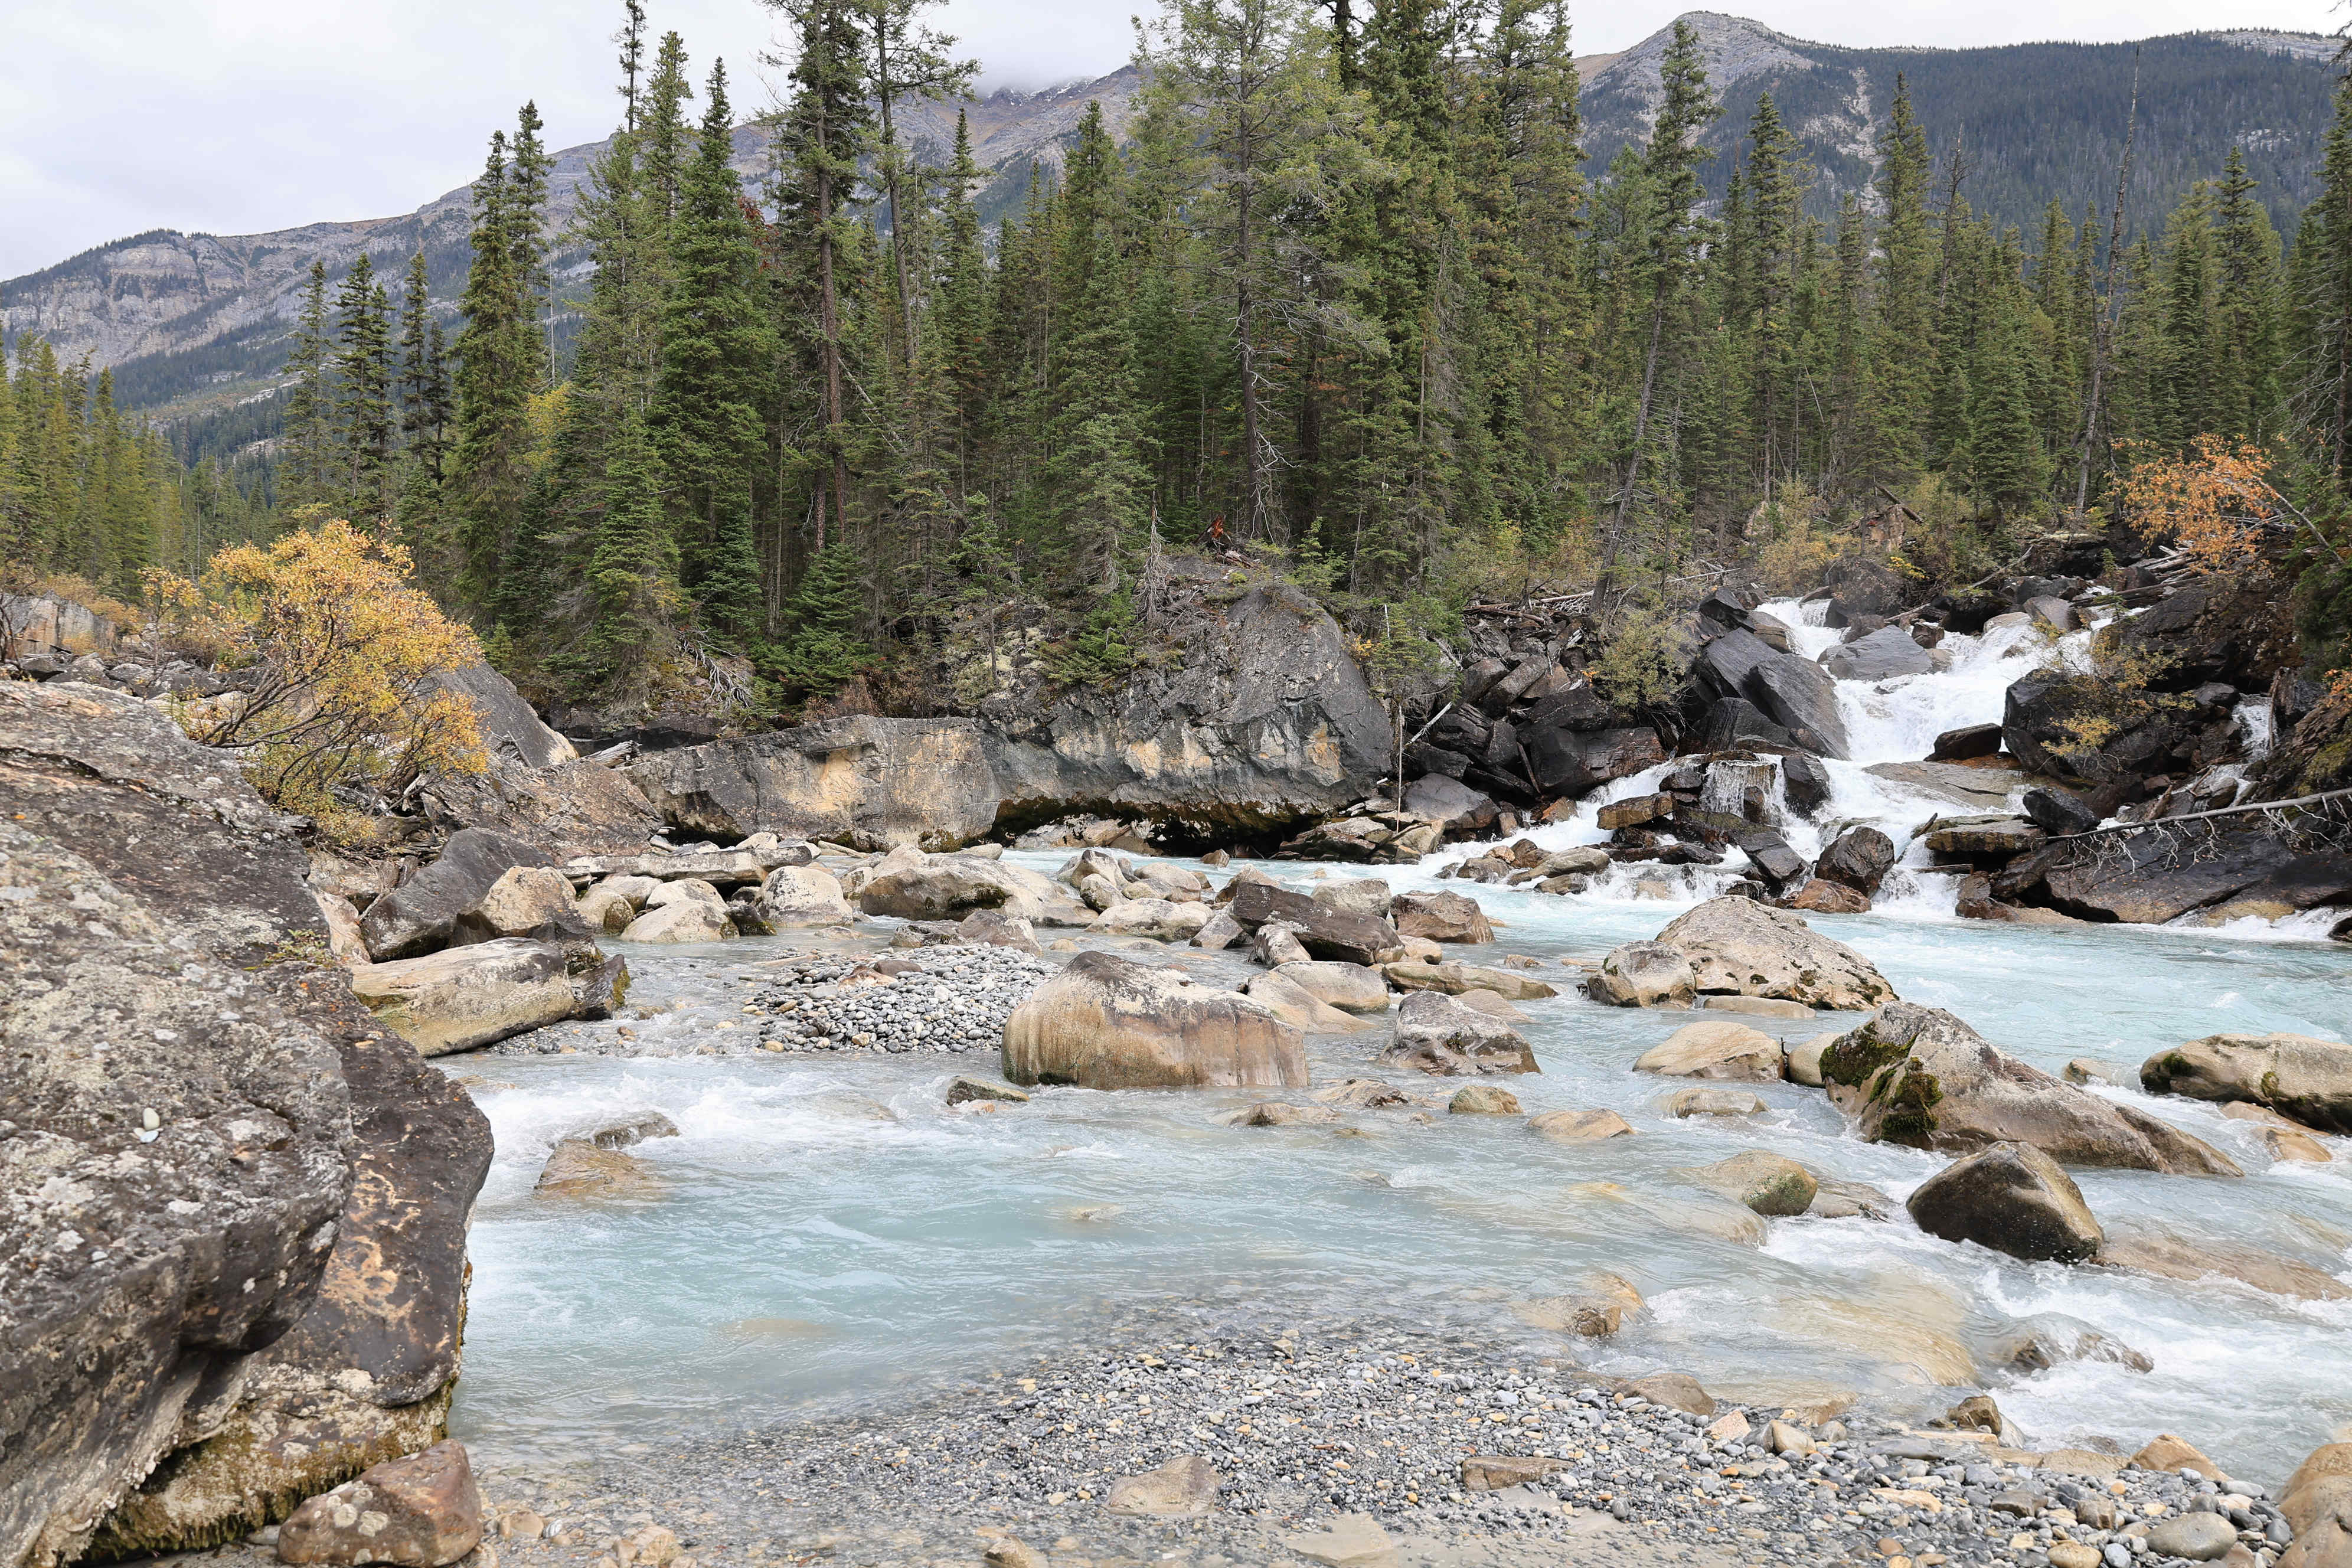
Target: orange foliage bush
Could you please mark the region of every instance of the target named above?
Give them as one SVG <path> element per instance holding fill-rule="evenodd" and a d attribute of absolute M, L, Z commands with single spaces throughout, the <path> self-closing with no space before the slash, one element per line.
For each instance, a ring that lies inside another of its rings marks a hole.
<path fill-rule="evenodd" d="M 2252 565 L 2261 556 L 2263 534 L 2279 524 L 2284 503 L 2266 478 L 2268 463 L 2259 448 L 2248 442 L 2233 446 L 2210 435 L 2197 437 L 2194 458 L 2158 457 L 2137 461 L 2124 475 L 2119 487 L 2120 499 L 2143 539 L 2176 542 L 2197 570 L 2208 573 L 2231 572 Z"/>

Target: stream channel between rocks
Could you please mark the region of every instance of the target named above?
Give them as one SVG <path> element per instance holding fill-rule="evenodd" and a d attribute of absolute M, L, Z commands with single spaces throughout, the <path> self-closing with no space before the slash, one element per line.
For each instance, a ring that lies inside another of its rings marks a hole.
<path fill-rule="evenodd" d="M 1309 1038 L 1313 1079 L 1391 1078 L 1427 1111 L 1349 1110 L 1341 1127 L 1232 1128 L 1217 1118 L 1265 1094 L 1052 1089 L 984 1113 L 943 1101 L 954 1074 L 997 1075 L 996 1053 L 772 1055 L 749 1049 L 762 1020 L 744 1010 L 785 952 L 828 945 L 871 953 L 897 922 L 695 948 L 630 948 L 630 1014 L 440 1062 L 470 1085 L 495 1128 L 498 1158 L 473 1221 L 470 1323 L 452 1429 L 494 1464 L 583 1463 L 730 1427 L 889 1408 L 1086 1343 L 1127 1310 L 1185 1302 L 1277 1335 L 1292 1321 L 1375 1320 L 1626 1375 L 1676 1369 L 1733 1400 L 1798 1405 L 1843 1391 L 1920 1419 L 1983 1387 L 2038 1447 L 2180 1433 L 2235 1474 L 2277 1486 L 2306 1451 L 2352 1423 L 2352 1300 L 2298 1301 L 2219 1279 L 2192 1283 L 2016 1260 L 1921 1234 L 1898 1204 L 1943 1158 L 1854 1140 L 1819 1089 L 1760 1084 L 1761 1117 L 1673 1119 L 1659 1104 L 1681 1082 L 1634 1075 L 1633 1058 L 1700 1014 L 1606 1009 L 1578 995 L 1579 961 L 1650 935 L 1730 877 L 1732 868 L 1679 868 L 1664 889 L 1625 866 L 1570 898 L 1438 879 L 1473 850 L 1459 844 L 1406 868 L 1257 863 L 1301 888 L 1320 873 L 1471 892 L 1497 923 L 1496 945 L 1448 952 L 1476 963 L 1523 953 L 1560 995 L 1521 1005 L 1542 1073 L 1503 1079 L 1529 1114 L 1563 1106 L 1614 1109 L 1637 1134 L 1585 1144 L 1546 1142 L 1516 1117 L 1446 1115 L 1456 1084 L 1373 1067 L 1389 1027 Z M 2077 1056 L 2113 1062 L 2125 1084 L 2155 1049 L 2222 1030 L 2341 1037 L 2352 1010 L 2352 952 L 2306 930 L 2028 927 L 1953 920 L 1949 878 L 1925 874 L 1916 847 L 1873 914 L 1806 918 L 1873 960 L 1907 1000 L 1952 1010 L 1999 1046 L 2053 1073 Z M 2101 1088 L 2208 1140 L 2246 1169 L 2242 1181 L 2076 1170 L 2084 1195 L 2107 1226 L 2261 1248 L 2352 1281 L 2352 1140 L 2331 1140 L 2333 1164 L 2273 1163 L 2252 1125 L 2204 1103 Z M 1926 816 L 1967 809 L 1861 772 L 1865 763 L 1919 759 L 1937 730 L 1998 720 L 2001 690 L 2042 655 L 2013 630 L 1958 639 L 1950 672 L 1839 689 L 1856 761 L 1829 764 L 1837 793 L 1814 823 L 1788 822 L 1792 844 L 1848 819 L 1878 821 L 1900 845 Z M 1897 1199 L 1893 1219 L 1755 1219 L 1675 1174 L 1758 1146 Z M 535 1198 L 532 1184 L 557 1137 L 651 1108 L 681 1131 L 633 1148 L 662 1183 L 659 1197 L 590 1204 Z M 1577 1290 L 1599 1269 L 1632 1279 L 1650 1306 L 1607 1341 L 1526 1328 L 1510 1304 Z M 2036 1327 L 2095 1330 L 2146 1354 L 2153 1370 L 2084 1359 L 2031 1373 L 2007 1364 L 2007 1347 Z M 1253 972 L 1244 954 L 1123 943 L 1122 952 L 1235 987 Z M 1595 802 L 1532 837 L 1549 847 L 1597 840 Z M 1739 1019 L 1796 1039 L 1859 1020 Z M 1609 785 L 1603 799 L 1654 789 L 1654 772 Z M 1066 854 L 1013 857 L 1050 875 Z M 1835 634 L 1798 626 L 1809 655 Z"/>

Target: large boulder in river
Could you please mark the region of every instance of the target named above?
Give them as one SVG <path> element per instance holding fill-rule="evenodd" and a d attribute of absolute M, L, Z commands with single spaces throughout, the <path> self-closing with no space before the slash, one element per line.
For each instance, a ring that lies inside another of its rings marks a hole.
<path fill-rule="evenodd" d="M 1103 1089 L 1157 1088 L 1305 1087 L 1307 1072 L 1300 1031 L 1239 994 L 1198 984 L 1174 969 L 1140 964 L 1101 952 L 1084 952 L 1029 996 L 1006 1020 L 1003 1047 L 1003 1072 L 1015 1085 L 1067 1084 Z"/>
<path fill-rule="evenodd" d="M 465 1216 L 489 1161 L 488 1126 L 462 1093 L 366 1017 L 334 971 L 269 961 L 319 919 L 302 852 L 225 755 L 193 745 L 160 711 L 126 696 L 75 685 L 0 688 L 0 1563 L 34 1564 L 189 1550 L 243 1536 L 296 1499 L 438 1436 L 461 1322 Z M 152 1517 L 139 1510 L 217 1447 L 237 1461 Z"/>
<path fill-rule="evenodd" d="M 2213 1101 L 2252 1101 L 2306 1126 L 2338 1134 L 2352 1134 L 2352 1045 L 2286 1033 L 2265 1035 L 2216 1034 L 2150 1056 L 2139 1069 L 2142 1085 L 2149 1093 L 2182 1095 Z"/>
<path fill-rule="evenodd" d="M 797 837 L 854 840 L 865 845 L 950 849 L 987 835 L 996 819 L 1000 793 L 979 724 L 970 719 L 898 719 L 856 715 L 751 736 L 652 753 L 628 765 L 628 774 L 657 811 L 676 827 L 736 839 L 764 831 Z"/>
<path fill-rule="evenodd" d="M 1607 1005 L 1647 1007 L 1689 1007 L 1694 998 L 1696 980 L 1691 962 L 1681 951 L 1656 942 L 1639 942 L 1619 945 L 1604 957 L 1599 969 L 1587 979 L 1584 989 L 1588 997 Z"/>
<path fill-rule="evenodd" d="M 1476 944 L 1494 941 L 1493 931 L 1477 901 L 1464 895 L 1448 891 L 1397 893 L 1389 902 L 1387 912 L 1400 936 L 1419 937 L 1435 942 Z"/>
<path fill-rule="evenodd" d="M 504 939 L 387 963 L 356 966 L 351 971 L 351 989 L 385 1025 L 427 1057 L 472 1048 L 572 1016 L 582 1009 L 582 994 L 575 983 L 575 970 L 593 974 L 602 964 L 576 958 L 562 945 L 520 939 Z"/>
<path fill-rule="evenodd" d="M 2240 827 L 2225 820 L 2169 826 L 2155 824 L 2146 830 L 2058 842 L 2033 858 L 2047 904 L 2085 921 L 2164 924 L 2193 910 L 2218 906 L 2290 871 L 2299 858 L 2290 847 L 2258 827 Z"/>
<path fill-rule="evenodd" d="M 1868 681 L 1927 673 L 1933 667 L 1928 654 L 1903 626 L 1886 626 L 1852 641 L 1831 647 L 1822 657 L 1819 663 L 1836 679 Z"/>
<path fill-rule="evenodd" d="M 783 866 L 768 874 L 759 890 L 735 917 L 737 925 L 762 934 L 816 926 L 849 924 L 854 915 L 835 875 L 819 866 Z"/>
<path fill-rule="evenodd" d="M 1783 1076 L 1783 1051 L 1777 1038 L 1751 1026 L 1725 1020 L 1695 1022 L 1675 1031 L 1667 1040 L 1643 1053 L 1634 1063 L 1635 1071 L 1727 1081 L 1779 1081 Z"/>
<path fill-rule="evenodd" d="M 2280 1495 L 2279 1510 L 2293 1532 L 2293 1543 L 2280 1561 L 2280 1568 L 2352 1568 L 2352 1442 L 2333 1442 L 2313 1450 L 2288 1479 Z"/>
<path fill-rule="evenodd" d="M 1531 1073 L 1540 1071 L 1530 1045 L 1506 1022 L 1437 991 L 1418 991 L 1407 995 L 1398 1006 L 1395 1034 L 1381 1060 L 1439 1076 L 1463 1076 L 1495 1073 Z"/>
<path fill-rule="evenodd" d="M 1851 948 L 1813 932 L 1799 916 L 1744 898 L 1726 896 L 1708 900 L 1670 923 L 1654 940 L 1684 954 L 1691 963 L 1698 993 L 1778 997 L 1835 1010 L 1861 1010 L 1894 1000 L 1895 990 L 1868 961 Z"/>
<path fill-rule="evenodd" d="M 1236 879 L 1230 911 L 1241 927 L 1253 931 L 1270 922 L 1293 928 L 1298 942 L 1312 958 L 1365 965 L 1384 963 L 1402 955 L 1403 944 L 1396 927 L 1385 919 L 1350 913 L 1267 881 L 1243 881 Z"/>
<path fill-rule="evenodd" d="M 1950 1012 L 1892 1002 L 1861 1026 L 1841 1037 L 1822 1053 L 1820 1070 L 1832 1100 L 1867 1140 L 1966 1154 L 2003 1142 L 2027 1143 L 2065 1164 L 2233 1176 L 2243 1173 L 2220 1151 L 2156 1118 L 2077 1088 L 1999 1050 Z"/>
<path fill-rule="evenodd" d="M 1847 829 L 1823 849 L 1812 870 L 1816 878 L 1841 884 L 1868 898 L 1875 895 L 1885 877 L 1896 862 L 1897 853 L 1892 840 L 1876 827 L 1856 826 Z"/>
<path fill-rule="evenodd" d="M 2079 1262 L 2095 1256 L 2105 1236 L 2074 1183 L 2050 1155 L 2025 1142 L 2003 1142 L 1954 1163 L 1922 1184 L 1907 1200 L 1908 1212 L 1924 1231 L 1949 1241 L 1970 1241 L 2031 1261 Z"/>
<path fill-rule="evenodd" d="M 437 858 L 408 880 L 373 900 L 361 918 L 361 931 L 371 956 L 380 963 L 429 952 L 461 940 L 460 928 L 510 868 L 547 866 L 548 858 L 520 840 L 488 829 L 467 828 L 452 835 Z"/>
<path fill-rule="evenodd" d="M 1109 688 L 1007 692 L 981 705 L 991 724 L 984 744 L 999 795 L 998 826 L 1009 831 L 1076 814 L 1172 821 L 1217 837 L 1271 836 L 1331 816 L 1363 798 L 1392 763 L 1389 716 L 1353 658 L 1346 632 L 1310 596 L 1288 583 L 1266 580 L 1234 595 L 1219 563 L 1171 558 L 1166 635 L 1182 643 L 1181 658 L 1151 660 Z"/>
<path fill-rule="evenodd" d="M 1741 629 L 1711 639 L 1700 652 L 1696 670 L 1701 689 L 1717 699 L 1745 699 L 1807 750 L 1841 759 L 1849 755 L 1849 742 L 1837 705 L 1834 680 L 1822 667 L 1800 657 L 1773 648 L 1750 631 Z"/>
<path fill-rule="evenodd" d="M 929 854 L 903 846 L 876 864 L 857 892 L 859 908 L 866 914 L 916 920 L 952 919 L 975 910 L 994 909 L 1037 924 L 1080 926 L 1091 923 L 1095 914 L 1048 878 L 1022 867 L 971 856 Z"/>

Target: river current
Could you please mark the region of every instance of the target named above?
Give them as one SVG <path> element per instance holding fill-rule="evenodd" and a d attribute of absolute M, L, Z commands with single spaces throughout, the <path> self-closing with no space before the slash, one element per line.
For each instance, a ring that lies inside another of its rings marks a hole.
<path fill-rule="evenodd" d="M 1087 1341 L 1128 1302 L 1197 1301 L 1220 1321 L 1264 1327 L 1354 1313 L 1526 1344 L 1529 1357 L 1568 1355 L 1605 1372 L 1685 1371 L 1734 1397 L 1794 1402 L 1845 1390 L 1927 1415 L 1982 1386 L 2037 1445 L 2188 1436 L 2235 1473 L 2275 1485 L 2310 1447 L 2352 1425 L 2352 1300 L 2298 1301 L 2217 1279 L 2192 1283 L 2021 1261 L 1928 1238 L 1903 1218 L 1752 1221 L 1675 1173 L 1759 1145 L 1901 1198 L 1943 1161 L 1853 1139 L 1818 1089 L 1762 1085 L 1763 1117 L 1675 1121 L 1658 1103 L 1675 1082 L 1633 1075 L 1631 1062 L 1694 1015 L 1603 1008 L 1574 994 L 1574 960 L 1649 935 L 1731 878 L 1729 868 L 1621 868 L 1575 898 L 1467 885 L 1499 926 L 1494 950 L 1539 958 L 1559 997 L 1524 1005 L 1542 1074 L 1507 1080 L 1526 1109 L 1613 1108 L 1638 1134 L 1588 1145 L 1547 1142 L 1513 1118 L 1445 1115 L 1446 1082 L 1422 1085 L 1433 1113 L 1355 1112 L 1350 1128 L 1232 1129 L 1215 1120 L 1256 1095 L 1050 1089 L 995 1115 L 949 1110 L 942 1091 L 957 1071 L 994 1074 L 993 1054 L 834 1058 L 568 1055 L 442 1058 L 452 1074 L 478 1075 L 498 1154 L 473 1222 L 471 1315 L 453 1430 L 495 1456 L 525 1463 L 891 1401 Z M 1955 920 L 1952 886 L 1915 847 L 1872 913 L 1807 920 L 1871 958 L 1906 999 L 1953 1010 L 2000 1046 L 2053 1072 L 2076 1056 L 2116 1063 L 2121 1082 L 2155 1049 L 2221 1030 L 2342 1037 L 2352 1010 L 2352 952 L 2309 921 L 2212 929 L 2012 926 Z M 2098 1089 L 2158 1113 L 2231 1153 L 2244 1180 L 2074 1172 L 2104 1223 L 2276 1253 L 2352 1282 L 2352 1139 L 2325 1166 L 2270 1162 L 2252 1125 L 2128 1088 Z M 1939 731 L 1999 719 L 2004 688 L 2045 658 L 2081 658 L 2082 632 L 2059 644 L 2013 626 L 1952 639 L 1948 671 L 1838 688 L 1855 760 L 1832 763 L 1832 803 L 1782 830 L 1810 858 L 1826 827 L 1874 820 L 1900 844 L 1931 814 L 1969 809 L 1864 770 L 1921 758 Z M 786 939 L 748 939 L 710 947 L 629 949 L 638 1040 L 669 1049 L 755 1026 L 741 1005 Z M 682 1131 L 634 1150 L 667 1184 L 660 1201 L 595 1205 L 535 1201 L 531 1185 L 555 1139 L 618 1113 L 652 1108 Z M 1570 1291 L 1601 1268 L 1633 1280 L 1650 1305 L 1611 1341 L 1568 1340 L 1522 1326 L 1511 1303 Z M 2012 1342 L 2032 1328 L 2097 1331 L 2146 1354 L 2154 1370 L 2083 1359 L 2030 1373 L 2007 1364 Z M 1318 1084 L 1366 1070 L 1386 1030 L 1309 1041 Z M 1413 867 L 1373 868 L 1398 889 L 1443 886 L 1438 871 L 1476 851 L 1457 844 Z M 1208 983 L 1237 984 L 1250 971 L 1240 956 L 1169 949 Z M 1530 836 L 1551 847 L 1600 840 L 1593 803 Z M 1785 603 L 1769 606 L 1809 656 L 1836 638 Z M 1297 885 L 1362 869 L 1270 861 L 1262 868 Z M 1799 1039 L 1855 1019 L 1742 1020 Z M 1606 799 L 1656 787 L 1657 770 L 1609 786 Z M 1049 874 L 1067 857 L 1015 855 Z M 883 1121 L 845 1097 L 887 1104 Z"/>

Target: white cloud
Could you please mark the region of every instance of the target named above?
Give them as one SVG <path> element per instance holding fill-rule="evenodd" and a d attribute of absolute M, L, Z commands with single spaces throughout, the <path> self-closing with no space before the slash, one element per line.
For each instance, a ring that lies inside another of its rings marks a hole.
<path fill-rule="evenodd" d="M 116 237 L 154 227 L 240 233 L 405 212 L 472 177 L 491 129 L 509 124 L 520 100 L 535 98 L 557 147 L 597 139 L 616 117 L 611 45 L 619 6 L 609 0 L 6 0 L 0 12 L 8 45 L 0 51 L 0 277 L 16 276 Z M 1938 0 L 1893 6 L 1852 0 L 1775 0 L 1742 12 L 1799 37 L 1853 45 L 2007 43 L 2050 37 L 2113 39 L 2215 26 L 2331 27 L 2330 0 Z M 1128 58 L 1133 5 L 1077 0 L 949 0 L 937 17 L 985 68 L 984 82 L 1032 87 L 1103 73 Z M 650 0 L 654 26 L 684 34 L 698 80 L 715 52 L 727 59 L 738 105 L 749 110 L 765 100 L 757 58 L 772 36 L 773 17 L 752 0 Z M 1580 15 L 1579 47 L 1589 53 L 1623 48 L 1669 21 L 1680 5 L 1641 0 Z"/>

